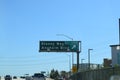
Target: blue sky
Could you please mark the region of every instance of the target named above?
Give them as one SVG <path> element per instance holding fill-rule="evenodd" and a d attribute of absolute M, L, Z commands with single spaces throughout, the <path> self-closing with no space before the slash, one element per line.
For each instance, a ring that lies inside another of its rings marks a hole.
<path fill-rule="evenodd" d="M 97 63 L 102 64 L 103 62 L 103 58 L 111 58 L 111 49 L 108 45 L 118 44 L 118 20 L 120 17 L 120 10 L 119 12 L 120 4 L 119 6 L 120 1 L 118 0 L 0 0 L 0 46 L 1 44 L 0 51 L 0 75 L 4 75 L 8 74 L 15 75 L 23 75 L 27 73 L 32 74 L 36 72 L 45 71 L 49 71 L 54 68 L 55 69 L 60 71 L 63 70 L 69 71 L 69 59 L 68 55 L 72 56 L 72 53 L 39 53 L 39 41 L 42 40 L 66 40 L 70 41 L 70 39 L 69 39 L 64 36 L 56 36 L 56 34 L 63 34 L 68 36 L 74 39 L 74 40 L 78 40 L 82 41 L 82 51 L 80 54 L 80 59 L 85 59 L 83 63 L 87 63 L 87 53 L 89 48 L 90 48 L 94 49 L 91 52 L 91 62 L 93 63 Z M 74 55 L 74 63 L 76 63 L 76 52 Z"/>

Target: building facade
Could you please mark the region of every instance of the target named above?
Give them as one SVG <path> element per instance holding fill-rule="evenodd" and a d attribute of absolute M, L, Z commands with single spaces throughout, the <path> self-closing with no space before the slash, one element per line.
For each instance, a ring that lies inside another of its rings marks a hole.
<path fill-rule="evenodd" d="M 110 59 L 105 58 L 104 60 L 103 67 L 112 67 L 112 60 Z"/>
<path fill-rule="evenodd" d="M 112 66 L 120 66 L 120 45 L 110 45 L 111 49 L 112 57 Z"/>
<path fill-rule="evenodd" d="M 85 71 L 91 69 L 89 70 L 100 69 L 102 68 L 102 64 L 95 64 L 91 63 L 90 65 L 90 69 L 89 67 L 89 64 L 87 63 L 81 63 L 83 64 L 79 64 L 79 68 L 78 72 Z M 74 64 L 74 66 L 77 66 L 77 64 Z"/>

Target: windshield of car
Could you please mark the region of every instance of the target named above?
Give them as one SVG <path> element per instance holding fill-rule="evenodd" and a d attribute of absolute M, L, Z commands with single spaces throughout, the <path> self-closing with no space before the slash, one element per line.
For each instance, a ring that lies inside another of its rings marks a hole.
<path fill-rule="evenodd" d="M 34 74 L 34 77 L 44 77 L 44 75 L 42 74 L 37 73 L 39 74 Z"/>

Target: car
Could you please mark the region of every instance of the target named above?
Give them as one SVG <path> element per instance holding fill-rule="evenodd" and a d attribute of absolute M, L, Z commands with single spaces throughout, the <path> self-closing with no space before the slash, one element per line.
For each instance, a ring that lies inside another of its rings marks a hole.
<path fill-rule="evenodd" d="M 57 79 L 60 80 L 64 80 L 61 78 Z"/>
<path fill-rule="evenodd" d="M 45 75 L 40 73 L 36 73 L 32 76 L 33 78 L 33 80 L 46 80 L 45 76 L 43 76 Z"/>
<path fill-rule="evenodd" d="M 25 80 L 33 80 L 32 76 L 27 76 L 26 75 Z"/>
<path fill-rule="evenodd" d="M 5 80 L 12 80 L 12 77 L 9 75 L 7 75 L 3 78 L 5 78 Z"/>
<path fill-rule="evenodd" d="M 20 76 L 21 79 L 25 79 L 25 76 Z"/>
<path fill-rule="evenodd" d="M 17 76 L 13 76 L 13 79 L 17 79 Z"/>

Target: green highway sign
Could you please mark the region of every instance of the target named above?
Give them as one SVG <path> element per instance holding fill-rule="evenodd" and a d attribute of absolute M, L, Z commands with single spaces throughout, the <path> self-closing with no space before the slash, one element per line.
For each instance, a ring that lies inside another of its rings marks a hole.
<path fill-rule="evenodd" d="M 81 41 L 40 41 L 39 48 L 39 52 L 79 52 L 79 42 Z"/>

